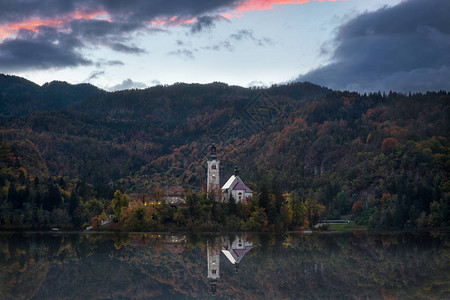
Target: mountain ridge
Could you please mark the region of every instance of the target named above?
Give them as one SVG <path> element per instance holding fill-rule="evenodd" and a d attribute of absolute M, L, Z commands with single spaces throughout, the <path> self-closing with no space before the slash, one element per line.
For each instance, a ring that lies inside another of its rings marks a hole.
<path fill-rule="evenodd" d="M 42 111 L 53 111 L 65 109 L 74 103 L 83 99 L 98 95 L 105 92 L 90 84 L 84 83 L 74 85 L 61 81 L 53 81 L 40 86 L 26 79 L 16 76 L 0 74 L 0 118 L 5 118 L 26 115 Z"/>

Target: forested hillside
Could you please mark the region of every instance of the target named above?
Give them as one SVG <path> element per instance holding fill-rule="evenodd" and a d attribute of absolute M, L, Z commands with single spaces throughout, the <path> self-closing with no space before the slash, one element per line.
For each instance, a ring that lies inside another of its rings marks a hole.
<path fill-rule="evenodd" d="M 23 78 L 15 76 L 0 74 L 0 118 L 4 118 L 29 114 L 42 111 L 52 111 L 64 109 L 74 103 L 86 98 L 101 95 L 103 91 L 89 84 L 85 84 L 71 85 L 65 82 L 55 81 L 40 86 Z"/>
<path fill-rule="evenodd" d="M 66 226 L 81 226 L 97 214 L 110 212 L 114 190 L 130 193 L 148 193 L 150 197 L 156 197 L 159 191 L 177 183 L 199 192 L 205 187 L 207 153 L 209 144 L 215 141 L 221 163 L 221 178 L 223 182 L 230 176 L 235 165 L 240 167 L 242 179 L 259 195 L 245 213 L 236 213 L 237 221 L 245 223 L 252 212 L 260 212 L 263 229 L 278 224 L 276 228 L 302 226 L 304 218 L 313 223 L 320 217 L 337 218 L 351 213 L 357 222 L 376 228 L 408 228 L 448 226 L 450 217 L 449 199 L 450 195 L 450 151 L 449 138 L 450 94 L 442 92 L 408 95 L 394 93 L 361 95 L 349 92 L 336 92 L 308 83 L 297 83 L 262 89 L 250 89 L 218 83 L 206 84 L 182 84 L 116 92 L 82 92 L 74 86 L 58 83 L 58 95 L 68 95 L 64 110 L 30 113 L 35 109 L 24 110 L 21 103 L 16 109 L 5 110 L 4 115 L 21 115 L 0 122 L 1 206 L 1 226 L 36 226 L 40 224 L 59 224 L 54 220 L 69 220 Z M 7 84 L 0 85 L 1 99 L 12 99 L 13 95 L 25 106 L 46 99 L 57 99 L 47 90 L 16 78 L 14 79 L 41 91 L 23 96 Z M 185 213 L 179 224 L 187 224 L 194 214 Z M 157 226 L 173 220 L 173 212 Z M 39 107 L 55 107 L 51 101 Z M 312 215 L 305 210 L 319 208 Z M 38 211 L 44 216 L 38 221 Z"/>

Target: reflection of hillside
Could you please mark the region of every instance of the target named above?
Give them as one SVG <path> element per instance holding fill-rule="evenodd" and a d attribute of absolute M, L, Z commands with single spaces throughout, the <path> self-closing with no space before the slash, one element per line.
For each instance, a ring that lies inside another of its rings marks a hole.
<path fill-rule="evenodd" d="M 222 259 L 220 266 L 220 278 L 216 293 L 219 298 L 261 299 L 303 299 L 356 298 L 379 299 L 384 297 L 402 299 L 444 299 L 450 294 L 450 247 L 448 235 L 438 235 L 434 237 L 428 234 L 367 235 L 363 234 L 286 235 L 282 236 L 271 235 L 253 236 L 246 242 L 262 245 L 249 251 L 242 249 L 246 256 L 232 256 L 232 246 L 236 240 L 221 238 L 219 252 Z M 58 299 L 67 297 L 79 299 L 118 298 L 151 298 L 162 299 L 185 298 L 205 298 L 211 293 L 206 275 L 207 244 L 212 244 L 214 239 L 206 237 L 187 237 L 181 244 L 184 251 L 171 251 L 167 247 L 174 241 L 171 236 L 132 235 L 127 236 L 62 234 L 56 237 L 37 234 L 24 236 L 2 234 L 0 238 L 0 299 Z M 239 272 L 235 273 L 235 267 L 224 250 L 228 252 L 239 265 Z"/>

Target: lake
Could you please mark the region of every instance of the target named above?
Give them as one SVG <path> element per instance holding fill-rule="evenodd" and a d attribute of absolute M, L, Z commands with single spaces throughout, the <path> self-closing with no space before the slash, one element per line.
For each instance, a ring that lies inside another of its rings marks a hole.
<path fill-rule="evenodd" d="M 340 233 L 332 232 L 305 234 L 230 234 L 225 236 L 174 234 L 127 234 L 59 233 L 0 233 L 0 299 L 190 299 L 194 298 L 241 299 L 450 299 L 450 244 L 449 233 L 379 233 L 357 232 Z"/>

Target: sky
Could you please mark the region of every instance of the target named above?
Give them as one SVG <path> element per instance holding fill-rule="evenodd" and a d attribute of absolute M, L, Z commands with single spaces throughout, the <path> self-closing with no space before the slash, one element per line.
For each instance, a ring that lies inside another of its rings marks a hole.
<path fill-rule="evenodd" d="M 56 80 L 66 81 L 73 84 L 90 83 L 107 90 L 142 88 L 160 84 L 172 84 L 176 82 L 203 83 L 218 81 L 241 86 L 265 86 L 293 81 L 308 81 L 335 89 L 363 92 L 390 90 L 405 92 L 450 89 L 450 0 L 182 0 L 13 0 L 0 0 L 0 73 L 21 76 L 39 84 Z"/>

